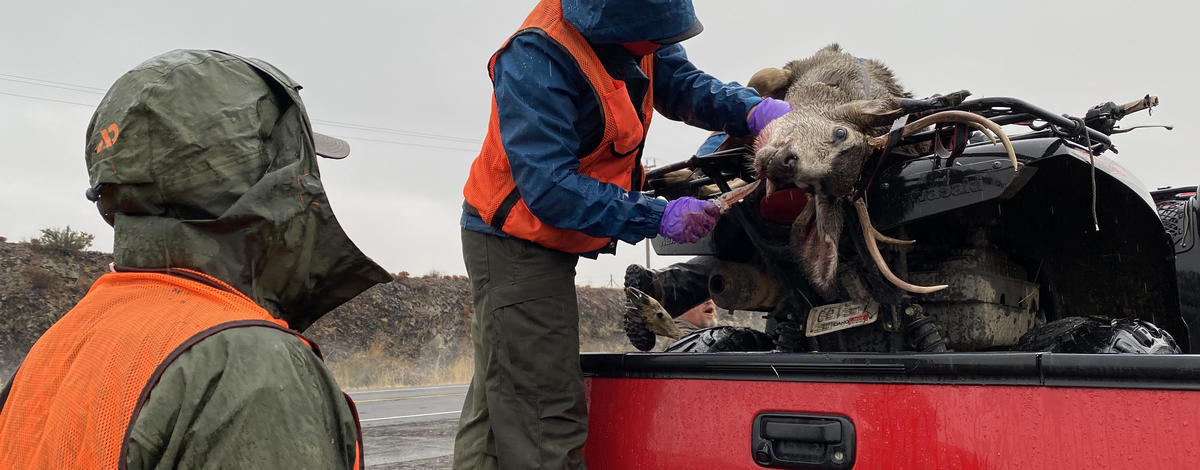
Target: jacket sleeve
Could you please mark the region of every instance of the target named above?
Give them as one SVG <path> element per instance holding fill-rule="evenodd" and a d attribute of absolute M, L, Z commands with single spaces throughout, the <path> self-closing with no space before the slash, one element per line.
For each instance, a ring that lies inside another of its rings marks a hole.
<path fill-rule="evenodd" d="M 711 154 L 717 150 L 724 142 L 728 136 L 723 132 L 714 132 L 700 146 L 694 154 L 699 156 Z"/>
<path fill-rule="evenodd" d="M 127 464 L 129 469 L 182 469 L 221 468 L 291 469 L 301 468 L 351 469 L 355 458 L 358 433 L 356 421 L 335 381 L 315 354 L 294 335 L 270 328 L 242 327 L 222 331 L 199 342 L 175 359 L 164 371 L 141 410 L 130 432 Z"/>
<path fill-rule="evenodd" d="M 725 83 L 702 71 L 689 61 L 682 45 L 675 44 L 661 49 L 655 53 L 654 93 L 656 110 L 667 118 L 712 131 L 721 131 L 734 136 L 747 136 L 750 132 L 746 122 L 749 111 L 762 100 L 756 91 L 733 82 Z"/>
<path fill-rule="evenodd" d="M 614 237 L 633 244 L 656 233 L 667 202 L 580 174 L 578 156 L 582 150 L 578 122 L 587 119 L 601 119 L 597 99 L 573 60 L 549 40 L 533 33 L 516 37 L 498 57 L 493 69 L 493 80 L 501 137 L 518 191 L 531 212 L 543 222 L 556 227 L 579 231 L 594 237 Z"/>

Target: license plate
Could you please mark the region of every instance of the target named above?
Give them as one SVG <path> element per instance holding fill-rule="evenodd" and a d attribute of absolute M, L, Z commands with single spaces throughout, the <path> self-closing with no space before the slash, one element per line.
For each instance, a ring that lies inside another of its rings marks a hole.
<path fill-rule="evenodd" d="M 878 320 L 879 303 L 872 301 L 865 303 L 851 301 L 847 302 L 819 306 L 810 310 L 807 321 L 806 336 L 811 337 L 855 327 L 869 324 Z"/>

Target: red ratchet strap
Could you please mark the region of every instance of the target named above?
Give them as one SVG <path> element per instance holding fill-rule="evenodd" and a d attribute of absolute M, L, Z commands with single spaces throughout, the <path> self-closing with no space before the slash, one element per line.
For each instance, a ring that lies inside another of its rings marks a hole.
<path fill-rule="evenodd" d="M 940 123 L 935 126 L 934 153 L 939 158 L 935 159 L 933 168 L 937 169 L 941 167 L 944 159 L 946 168 L 952 166 L 955 159 L 962 154 L 969 140 L 970 130 L 969 126 L 964 123 Z M 946 128 L 954 128 L 949 132 L 945 132 Z"/>
<path fill-rule="evenodd" d="M 863 197 L 872 185 L 875 177 L 883 167 L 891 151 L 901 139 L 901 134 L 911 115 L 906 115 L 898 118 L 894 121 L 888 135 L 887 143 L 880 152 L 875 167 L 870 174 L 864 185 L 860 188 L 856 188 L 850 195 L 850 200 L 855 200 Z"/>

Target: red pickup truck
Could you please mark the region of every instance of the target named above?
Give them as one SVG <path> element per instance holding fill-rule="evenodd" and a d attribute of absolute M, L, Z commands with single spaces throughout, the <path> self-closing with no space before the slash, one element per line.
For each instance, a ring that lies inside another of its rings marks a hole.
<path fill-rule="evenodd" d="M 808 290 L 786 248 L 790 227 L 763 220 L 765 202 L 755 193 L 737 201 L 702 243 L 686 247 L 655 246 L 660 254 L 710 255 L 740 268 L 710 273 L 709 290 L 720 307 L 765 312 L 777 352 L 582 354 L 589 410 L 588 464 L 595 469 L 698 469 L 783 468 L 828 469 L 1200 469 L 1200 318 L 1200 209 L 1195 186 L 1148 191 L 1108 155 L 1115 123 L 1127 113 L 1156 104 L 1151 96 L 1125 105 L 1099 104 L 1082 119 L 1053 113 L 1012 97 L 964 101 L 954 109 L 977 113 L 999 124 L 1028 126 L 1030 133 L 1010 137 L 1021 165 L 1016 172 L 1000 147 L 959 128 L 935 130 L 915 137 L 946 147 L 936 155 L 879 157 L 869 191 L 871 223 L 895 237 L 917 239 L 915 246 L 885 253 L 900 278 L 926 285 L 950 285 L 943 291 L 909 296 L 880 280 L 857 233 L 843 236 L 840 258 L 858 292 L 842 287 L 835 300 Z M 694 194 L 695 188 L 714 183 L 727 195 L 734 180 L 753 181 L 740 154 L 718 152 L 647 172 L 647 187 L 668 198 Z M 1061 326 L 1110 321 L 1136 327 L 1097 337 Z M 820 330 L 817 317 L 869 319 Z M 704 176 L 703 180 L 682 182 L 666 173 L 686 168 Z"/>
<path fill-rule="evenodd" d="M 590 469 L 752 469 L 757 468 L 858 469 L 1200 469 L 1200 357 L 1192 355 L 1106 355 L 1035 353 L 861 354 L 752 353 L 652 354 L 583 354 L 589 410 L 589 439 L 584 453 Z"/>

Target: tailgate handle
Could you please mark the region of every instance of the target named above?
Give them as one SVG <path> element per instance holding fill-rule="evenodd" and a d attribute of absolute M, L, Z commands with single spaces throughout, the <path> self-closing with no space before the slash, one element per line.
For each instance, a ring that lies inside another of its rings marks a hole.
<path fill-rule="evenodd" d="M 753 423 L 751 454 L 758 465 L 770 468 L 844 469 L 852 468 L 855 460 L 855 430 L 852 422 L 847 416 L 823 414 L 775 412 L 765 412 L 756 416 Z"/>
<path fill-rule="evenodd" d="M 836 443 L 841 441 L 841 425 L 838 421 L 817 424 L 791 423 L 766 421 L 764 425 L 763 438 L 773 440 L 791 440 L 818 443 Z"/>

